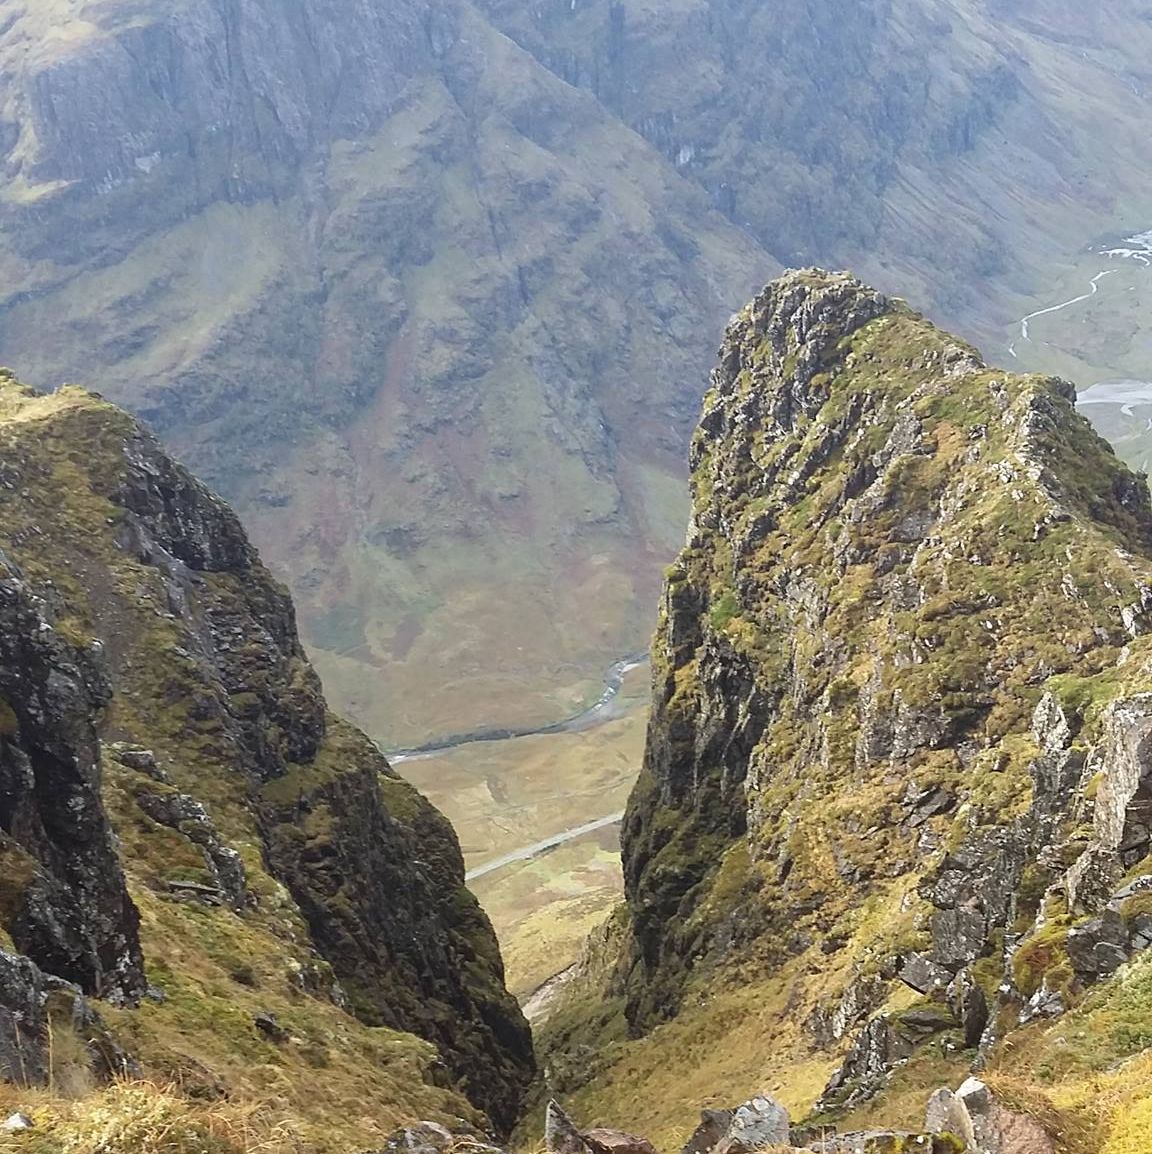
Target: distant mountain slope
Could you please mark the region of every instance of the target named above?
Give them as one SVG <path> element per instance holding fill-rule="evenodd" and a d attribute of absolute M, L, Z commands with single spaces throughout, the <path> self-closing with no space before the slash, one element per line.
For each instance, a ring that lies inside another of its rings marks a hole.
<path fill-rule="evenodd" d="M 594 92 L 607 107 L 655 145 L 681 174 L 704 187 L 717 207 L 787 262 L 850 265 L 970 329 L 994 323 L 1015 291 L 1030 294 L 1081 247 L 1111 226 L 1152 226 L 1147 186 L 1151 160 L 1139 141 L 1152 79 L 1152 20 L 1132 5 L 1116 0 L 1086 7 L 1021 0 L 801 0 L 785 3 L 744 0 L 583 0 L 579 3 L 524 4 L 519 0 L 478 0 L 497 25 L 564 79 Z"/>
<path fill-rule="evenodd" d="M 226 3 L 203 0 L 172 5 L 60 5 L 50 32 L 38 7 L 6 2 L 4 95 L 11 134 L 4 191 L 0 352 L 29 379 L 88 381 L 148 418 L 178 452 L 238 501 L 271 562 L 293 581 L 308 641 L 339 700 L 394 744 L 493 720 L 549 720 L 573 702 L 549 696 L 557 683 L 578 689 L 647 633 L 660 565 L 678 542 L 683 505 L 677 476 L 696 401 L 695 384 L 724 318 L 776 264 L 708 205 L 706 196 L 593 99 L 560 82 L 461 3 Z"/>
<path fill-rule="evenodd" d="M 530 1033 L 504 982 L 499 950 L 489 922 L 465 888 L 463 859 L 449 822 L 396 775 L 366 736 L 330 713 L 299 643 L 291 600 L 264 568 L 231 510 L 170 458 L 128 414 L 77 387 L 41 396 L 0 372 L 0 855 L 5 863 L 0 891 L 0 1080 L 88 1089 L 90 1064 L 106 1075 L 139 1072 L 206 1100 L 281 1098 L 280 1115 L 314 1149 L 342 1151 L 383 1140 L 395 1126 L 428 1115 L 509 1130 L 534 1069 Z M 97 997 L 103 1028 L 73 995 Z"/>
<path fill-rule="evenodd" d="M 1093 7 L 934 0 L 739 1 L 391 0 L 178 0 L 0 0 L 0 357 L 40 384 L 82 379 L 148 418 L 174 449 L 238 504 L 270 562 L 292 583 L 306 640 L 337 700 L 377 734 L 398 745 L 479 723 L 547 721 L 572 709 L 603 666 L 642 640 L 662 567 L 680 541 L 682 460 L 704 370 L 726 316 L 785 259 L 851 265 L 986 342 L 1008 340 L 1010 321 L 1044 304 L 1074 255 L 1099 236 L 1149 227 L 1151 161 L 1143 144 L 1152 29 L 1142 16 L 1117 0 Z"/>
<path fill-rule="evenodd" d="M 849 276 L 810 271 L 789 274 L 760 294 L 730 325 L 692 450 L 694 506 L 687 544 L 668 576 L 653 651 L 654 702 L 643 769 L 622 830 L 627 909 L 616 927 L 617 961 L 602 947 L 569 988 L 544 1045 L 554 1090 L 580 1091 L 590 1111 L 666 1135 L 693 1122 L 695 1102 L 734 1101 L 767 1082 L 815 1120 L 919 1127 L 926 1093 L 977 1066 L 1043 1087 L 1053 1084 L 1105 1136 L 1148 1067 L 1152 844 L 1148 815 L 1152 773 L 1152 503 L 1144 480 L 1128 470 L 1076 412 L 1066 382 L 990 369 L 972 348 Z M 1144 1053 L 1118 1083 L 1099 1081 Z"/>

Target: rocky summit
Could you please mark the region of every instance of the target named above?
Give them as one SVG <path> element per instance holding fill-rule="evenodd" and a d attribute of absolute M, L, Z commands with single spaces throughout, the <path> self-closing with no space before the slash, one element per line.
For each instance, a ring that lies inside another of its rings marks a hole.
<path fill-rule="evenodd" d="M 686 547 L 668 572 L 653 650 L 653 707 L 643 771 L 630 802 L 622 836 L 628 906 L 593 944 L 544 1032 L 552 1087 L 583 1108 L 667 1142 L 693 1124 L 693 1108 L 771 1089 L 808 1128 L 921 1130 L 929 1093 L 979 1069 L 997 1094 L 1070 1150 L 1132 1150 L 1121 1131 L 1149 1113 L 1147 1037 L 1152 1020 L 1152 870 L 1149 811 L 1152 770 L 1152 507 L 1144 478 L 1129 471 L 1075 410 L 1073 386 L 1054 378 L 1012 375 L 988 366 L 973 348 L 848 275 L 811 270 L 786 274 L 731 321 L 692 448 L 693 511 Z"/>
<path fill-rule="evenodd" d="M 274 1093 L 282 1148 L 347 1151 L 354 1142 L 380 1144 L 392 1126 L 423 1117 L 456 1133 L 506 1132 L 514 1123 L 534 1068 L 530 1033 L 504 983 L 500 954 L 489 922 L 465 888 L 461 850 L 447 821 L 395 774 L 368 738 L 327 711 L 319 682 L 299 645 L 291 600 L 264 568 L 231 510 L 163 452 L 149 433 L 113 405 L 76 387 L 43 396 L 0 376 L 0 1044 L 0 1073 L 22 1093 L 39 1084 L 73 1099 L 108 1077 L 130 1075 L 179 1086 L 185 1100 L 219 1104 L 203 1124 L 192 1117 L 186 1150 L 231 1151 L 220 1135 L 231 1102 Z M 146 1116 L 175 1130 L 183 1106 L 159 1093 L 134 1104 L 130 1082 L 103 1108 L 125 1135 Z M 170 1146 L 99 1145 L 92 1132 L 105 1122 L 61 1106 L 57 1150 L 168 1150 Z"/>

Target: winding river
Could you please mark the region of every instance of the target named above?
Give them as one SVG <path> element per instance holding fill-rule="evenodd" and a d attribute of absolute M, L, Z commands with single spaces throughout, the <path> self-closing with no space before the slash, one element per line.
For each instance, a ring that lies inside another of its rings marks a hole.
<path fill-rule="evenodd" d="M 434 757 L 456 748 L 475 743 L 511 740 L 532 736 L 586 731 L 614 719 L 618 713 L 611 707 L 622 690 L 625 675 L 648 661 L 648 654 L 630 654 L 613 663 L 605 673 L 602 692 L 591 706 L 563 720 L 540 727 L 489 727 L 437 739 L 416 747 L 386 752 L 392 765 Z M 597 818 L 507 853 L 473 868 L 466 873 L 465 880 L 471 881 L 517 862 L 528 860 L 567 842 L 620 822 L 623 818 L 623 811 Z"/>
<path fill-rule="evenodd" d="M 1097 250 L 1097 255 L 1107 258 L 1111 261 L 1130 261 L 1152 268 L 1152 229 L 1126 238 L 1122 244 Z M 1089 282 L 1088 291 L 1061 303 L 1035 311 L 1022 318 L 1019 323 L 1021 339 L 1032 344 L 1030 328 L 1031 322 L 1043 316 L 1059 312 L 1089 300 L 1100 291 L 1100 281 L 1118 271 L 1114 266 L 1098 272 Z M 1014 343 L 1008 346 L 1009 355 L 1018 358 L 1017 347 Z"/>
<path fill-rule="evenodd" d="M 439 738 L 415 747 L 384 752 L 393 766 L 408 761 L 432 757 L 462 746 L 475 743 L 512 740 L 531 736 L 578 732 L 593 728 L 614 718 L 615 714 L 611 707 L 623 687 L 624 675 L 648 661 L 647 653 L 627 655 L 613 663 L 604 675 L 604 687 L 598 699 L 589 707 L 563 720 L 540 727 L 487 727 Z"/>

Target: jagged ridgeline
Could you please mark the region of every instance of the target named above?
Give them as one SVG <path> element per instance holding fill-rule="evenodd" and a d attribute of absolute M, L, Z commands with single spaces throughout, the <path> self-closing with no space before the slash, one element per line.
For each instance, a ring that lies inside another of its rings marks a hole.
<path fill-rule="evenodd" d="M 202 1101 L 271 1093 L 306 1140 L 326 1150 L 378 1142 L 391 1126 L 421 1117 L 507 1130 L 534 1069 L 529 1029 L 504 985 L 499 951 L 489 922 L 464 887 L 462 855 L 449 823 L 397 776 L 365 736 L 330 714 L 298 640 L 291 601 L 263 567 L 231 510 L 161 451 L 152 437 L 121 410 L 78 388 L 41 396 L 3 374 L 0 389 L 0 1071 L 10 1083 L 81 1084 L 124 1069 L 174 1081 Z"/>
<path fill-rule="evenodd" d="M 643 772 L 629 805 L 623 836 L 627 907 L 620 961 L 607 980 L 590 964 L 578 997 L 600 986 L 599 1007 L 562 1006 L 548 1031 L 555 1080 L 624 1125 L 640 1125 L 634 1091 L 647 1080 L 690 1104 L 654 1109 L 653 1137 L 682 1133 L 695 1104 L 776 1088 L 795 1110 L 853 1111 L 917 1128 L 925 1093 L 980 1061 L 1042 1083 L 1094 1076 L 1152 1041 L 1152 970 L 1139 957 L 1152 938 L 1152 741 L 1152 513 L 1148 490 L 1075 411 L 1071 384 L 987 368 L 974 349 L 846 275 L 804 270 L 772 284 L 730 324 L 691 453 L 694 510 L 686 547 L 668 573 L 653 651 L 654 705 Z M 693 1080 L 669 1089 L 668 1071 L 679 1060 Z M 588 1039 L 604 1044 L 595 1062 L 586 1061 Z"/>

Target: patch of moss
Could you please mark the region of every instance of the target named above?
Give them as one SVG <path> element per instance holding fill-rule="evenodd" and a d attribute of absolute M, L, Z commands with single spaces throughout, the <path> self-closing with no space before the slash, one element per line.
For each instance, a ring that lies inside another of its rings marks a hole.
<path fill-rule="evenodd" d="M 0 697 L 0 737 L 15 737 L 19 731 L 19 720 L 14 710 L 8 701 Z"/>
<path fill-rule="evenodd" d="M 1055 918 L 1035 934 L 1025 940 L 1013 954 L 1011 966 L 1015 986 L 1025 998 L 1030 997 L 1045 984 L 1052 991 L 1067 992 L 1076 978 L 1066 950 L 1071 918 Z"/>
<path fill-rule="evenodd" d="M 722 631 L 739 615 L 741 610 L 739 600 L 734 591 L 725 589 L 714 602 L 710 610 L 710 623 L 715 630 Z"/>

